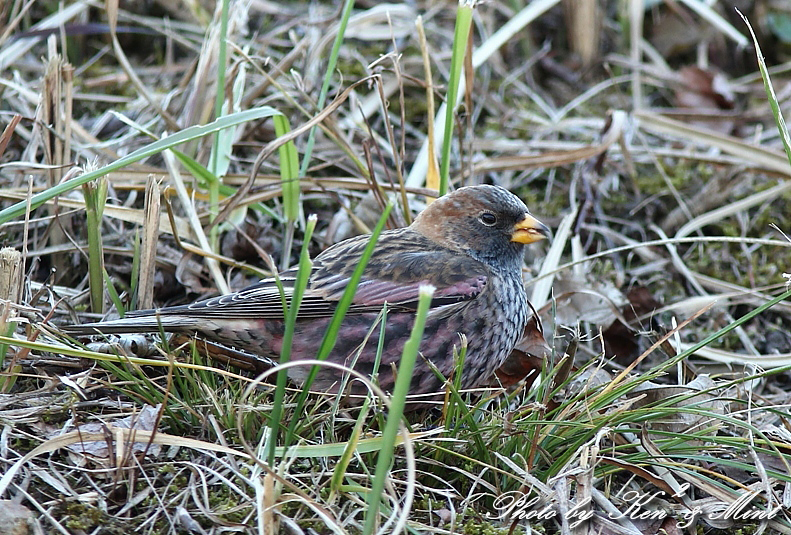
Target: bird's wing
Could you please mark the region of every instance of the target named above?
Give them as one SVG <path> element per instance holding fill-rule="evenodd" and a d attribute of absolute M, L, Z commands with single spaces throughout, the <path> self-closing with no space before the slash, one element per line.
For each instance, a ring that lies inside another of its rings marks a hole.
<path fill-rule="evenodd" d="M 385 302 L 397 310 L 415 310 L 421 284 L 431 284 L 436 288 L 431 307 L 447 305 L 475 299 L 483 289 L 489 277 L 488 268 L 467 255 L 422 242 L 422 237 L 394 231 L 382 237 L 364 271 L 348 313 L 378 312 Z M 275 279 L 266 279 L 236 293 L 213 298 L 186 305 L 157 310 L 158 315 L 187 314 L 193 317 L 282 319 L 284 315 L 284 300 L 290 304 L 296 278 L 296 269 L 281 273 L 282 294 Z M 299 312 L 300 318 L 332 316 L 349 282 L 367 241 L 367 236 L 359 239 L 341 242 L 347 246 L 340 249 L 330 248 L 315 259 L 307 289 L 303 296 Z M 153 311 L 140 311 L 129 316 L 151 315 Z"/>

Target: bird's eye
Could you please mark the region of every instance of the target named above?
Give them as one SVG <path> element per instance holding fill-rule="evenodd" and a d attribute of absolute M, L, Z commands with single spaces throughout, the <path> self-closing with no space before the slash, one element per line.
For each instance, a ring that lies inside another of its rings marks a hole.
<path fill-rule="evenodd" d="M 497 223 L 497 219 L 496 215 L 490 212 L 483 212 L 479 217 L 479 219 L 484 225 L 491 226 L 495 225 Z"/>

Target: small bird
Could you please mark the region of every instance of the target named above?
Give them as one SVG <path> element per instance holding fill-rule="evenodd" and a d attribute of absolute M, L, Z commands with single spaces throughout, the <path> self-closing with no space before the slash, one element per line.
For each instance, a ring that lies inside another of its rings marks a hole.
<path fill-rule="evenodd" d="M 524 245 L 549 237 L 549 228 L 532 216 L 521 199 L 500 186 L 480 185 L 461 188 L 432 202 L 410 226 L 381 233 L 342 325 L 329 359 L 370 375 L 374 370 L 381 327 L 376 323 L 386 303 L 387 309 L 378 381 L 383 390 L 392 390 L 396 368 L 413 325 L 420 287 L 426 283 L 436 287 L 420 345 L 420 354 L 411 379 L 410 394 L 440 393 L 444 386 L 427 364 L 430 360 L 447 379 L 455 373 L 454 349 L 460 350 L 464 334 L 468 344 L 461 377 L 462 389 L 490 385 L 495 371 L 501 366 L 521 338 L 531 316 L 521 273 Z M 199 301 L 193 304 L 132 312 L 122 319 L 65 327 L 66 333 L 80 335 L 166 331 L 195 335 L 266 357 L 279 358 L 285 329 L 283 300 L 274 279 L 266 279 L 238 292 Z M 357 236 L 333 245 L 316 257 L 298 314 L 290 360 L 315 358 L 330 320 L 368 242 L 368 236 Z M 321 368 L 311 388 L 322 391 L 337 390 L 342 375 L 335 369 Z M 288 301 L 296 279 L 296 268 L 279 274 Z M 289 369 L 290 378 L 302 384 L 310 370 L 306 365 Z"/>

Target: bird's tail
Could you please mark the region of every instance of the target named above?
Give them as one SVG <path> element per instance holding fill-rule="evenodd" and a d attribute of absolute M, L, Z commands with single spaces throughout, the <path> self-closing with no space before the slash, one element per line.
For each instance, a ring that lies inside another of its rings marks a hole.
<path fill-rule="evenodd" d="M 176 316 L 158 315 L 153 312 L 145 315 L 131 315 L 125 318 L 101 322 L 67 326 L 60 328 L 64 333 L 75 336 L 81 336 L 101 334 L 115 334 L 148 333 L 163 331 L 171 333 L 186 332 L 193 332 L 197 326 L 197 321 L 191 318 L 183 316 Z"/>

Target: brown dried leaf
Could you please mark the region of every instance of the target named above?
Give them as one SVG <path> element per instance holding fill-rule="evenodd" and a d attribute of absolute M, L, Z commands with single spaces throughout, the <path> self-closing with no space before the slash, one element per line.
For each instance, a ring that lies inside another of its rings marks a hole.
<path fill-rule="evenodd" d="M 725 110 L 733 109 L 735 104 L 734 94 L 727 79 L 723 73 L 704 69 L 694 66 L 688 66 L 679 70 L 679 74 L 682 85 L 677 88 L 675 93 L 677 106 L 692 108 L 711 108 Z"/>
<path fill-rule="evenodd" d="M 506 387 L 514 385 L 523 379 L 527 378 L 526 388 L 529 389 L 542 368 L 544 360 L 552 353 L 544 337 L 542 327 L 535 316 L 530 320 L 525 328 L 522 340 L 518 344 L 495 374 L 500 383 Z"/>
<path fill-rule="evenodd" d="M 609 358 L 614 358 L 617 362 L 624 364 L 629 362 L 639 355 L 640 351 L 639 342 L 640 337 L 635 328 L 636 318 L 644 316 L 661 307 L 661 303 L 656 300 L 647 288 L 640 286 L 634 286 L 625 294 L 629 302 L 621 308 L 621 315 L 624 321 L 615 321 L 602 333 L 605 346 L 605 355 Z"/>

